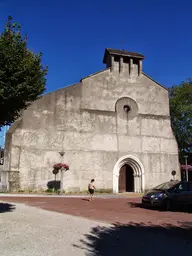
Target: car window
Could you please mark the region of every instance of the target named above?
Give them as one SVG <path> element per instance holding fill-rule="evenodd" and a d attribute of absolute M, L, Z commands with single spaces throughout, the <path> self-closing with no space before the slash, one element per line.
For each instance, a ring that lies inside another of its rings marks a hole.
<path fill-rule="evenodd" d="M 167 182 L 159 185 L 154 188 L 156 190 L 166 190 L 171 188 L 175 186 L 175 184 L 179 183 L 177 181 L 175 182 Z"/>
<path fill-rule="evenodd" d="M 187 184 L 188 183 L 181 183 L 176 186 L 176 190 L 181 191 L 188 191 Z"/>
<path fill-rule="evenodd" d="M 176 189 L 180 190 L 184 190 L 184 184 L 179 184 L 178 188 Z"/>

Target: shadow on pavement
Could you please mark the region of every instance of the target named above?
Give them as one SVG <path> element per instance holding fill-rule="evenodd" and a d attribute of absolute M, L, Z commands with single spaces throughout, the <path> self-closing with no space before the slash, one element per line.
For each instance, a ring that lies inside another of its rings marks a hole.
<path fill-rule="evenodd" d="M 129 206 L 132 208 L 141 208 L 150 210 L 159 211 L 165 211 L 164 209 L 152 207 L 143 206 L 142 203 L 134 202 L 128 202 Z M 187 206 L 186 204 L 184 207 L 184 205 L 180 207 L 178 207 L 176 208 L 175 206 L 173 210 L 170 211 L 174 212 L 177 212 L 192 213 L 192 206 L 190 205 Z"/>
<path fill-rule="evenodd" d="M 122 256 L 133 255 L 138 256 L 142 255 L 151 256 L 167 256 L 169 255 L 180 256 L 184 254 L 184 252 L 191 251 L 192 249 L 192 232 L 191 223 L 182 223 L 180 227 L 169 225 L 159 226 L 155 226 L 150 223 L 146 224 L 142 223 L 131 223 L 127 225 L 114 224 L 112 227 L 99 227 L 93 228 L 89 234 L 86 234 L 84 240 L 80 240 L 81 246 L 74 245 L 74 246 L 88 251 L 86 255 L 93 256 L 115 256 L 117 255 Z"/>
<path fill-rule="evenodd" d="M 15 211 L 15 206 L 11 204 L 7 203 L 0 203 L 0 213 L 9 212 L 13 211 L 14 209 Z"/>

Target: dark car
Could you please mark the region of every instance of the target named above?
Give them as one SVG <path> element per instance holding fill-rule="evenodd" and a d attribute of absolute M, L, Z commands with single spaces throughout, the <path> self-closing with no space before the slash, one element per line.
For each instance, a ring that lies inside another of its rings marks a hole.
<path fill-rule="evenodd" d="M 142 204 L 145 206 L 150 206 L 161 207 L 167 210 L 171 210 L 173 207 L 183 205 L 192 205 L 192 182 L 182 181 L 170 181 L 159 185 L 146 193 L 142 198 Z"/>

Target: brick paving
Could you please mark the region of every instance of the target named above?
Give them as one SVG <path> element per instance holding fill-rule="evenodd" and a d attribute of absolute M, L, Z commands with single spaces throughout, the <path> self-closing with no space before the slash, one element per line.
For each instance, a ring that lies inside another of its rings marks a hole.
<path fill-rule="evenodd" d="M 47 210 L 86 218 L 111 223 L 127 224 L 131 222 L 155 225 L 159 225 L 170 224 L 178 226 L 182 223 L 192 224 L 192 213 L 180 212 L 166 212 L 148 209 L 144 209 L 140 207 L 141 198 L 111 198 L 107 199 L 97 198 L 93 201 L 89 202 L 87 198 L 71 198 L 35 197 L 0 197 L 0 201 L 10 202 L 15 203 L 23 203 L 27 205 Z"/>

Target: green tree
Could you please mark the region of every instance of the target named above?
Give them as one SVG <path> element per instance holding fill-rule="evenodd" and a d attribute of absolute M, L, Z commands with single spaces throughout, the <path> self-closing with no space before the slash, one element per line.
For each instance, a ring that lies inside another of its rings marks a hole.
<path fill-rule="evenodd" d="M 29 50 L 27 46 L 27 37 L 21 34 L 21 27 L 18 22 L 13 22 L 11 17 L 9 16 L 7 21 L 5 25 L 4 31 L 0 35 L 0 128 L 5 125 L 8 125 L 15 121 L 19 116 L 22 109 L 24 109 L 28 106 L 42 94 L 45 90 L 46 79 L 47 71 L 47 67 L 43 67 L 41 61 L 42 53 L 36 54 Z"/>
<path fill-rule="evenodd" d="M 188 78 L 185 82 L 184 80 L 180 85 L 176 85 L 169 89 L 170 106 L 170 110 L 172 127 L 174 133 L 178 144 L 180 162 L 184 164 L 184 160 L 183 155 L 188 155 L 190 160 L 192 153 L 192 79 Z"/>

